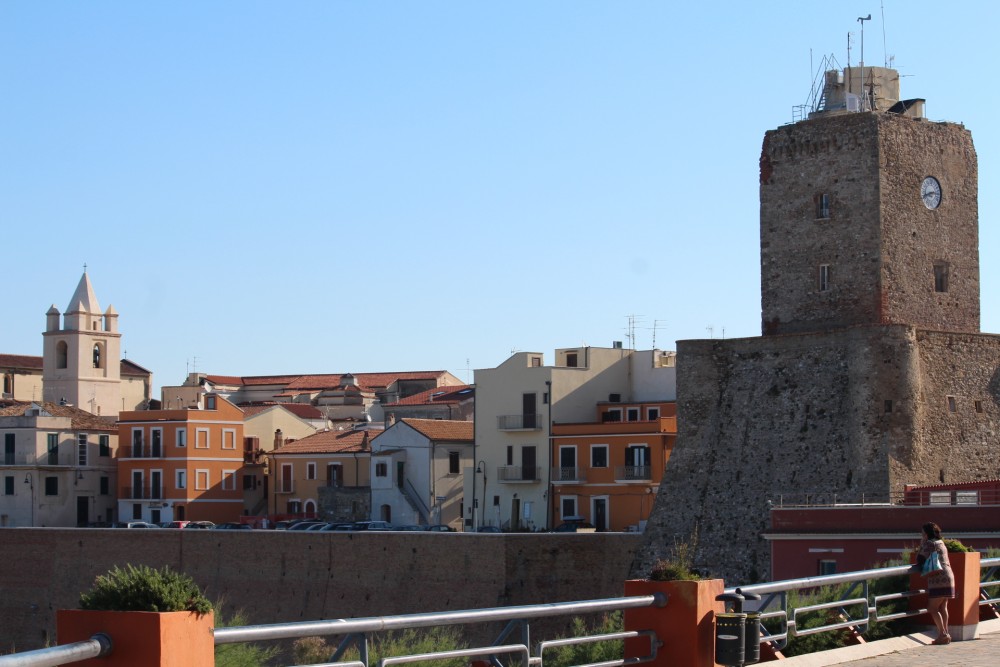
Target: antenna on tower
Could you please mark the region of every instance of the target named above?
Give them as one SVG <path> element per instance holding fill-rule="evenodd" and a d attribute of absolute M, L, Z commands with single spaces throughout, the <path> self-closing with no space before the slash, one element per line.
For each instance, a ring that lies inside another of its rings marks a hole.
<path fill-rule="evenodd" d="M 872 20 L 870 12 L 866 17 L 858 17 L 858 22 L 861 23 L 861 54 L 859 67 L 864 67 L 864 22 Z"/>
<path fill-rule="evenodd" d="M 891 67 L 891 57 L 887 56 L 887 54 L 885 24 L 885 17 L 884 0 L 880 4 L 882 25 L 883 47 L 884 67 Z"/>

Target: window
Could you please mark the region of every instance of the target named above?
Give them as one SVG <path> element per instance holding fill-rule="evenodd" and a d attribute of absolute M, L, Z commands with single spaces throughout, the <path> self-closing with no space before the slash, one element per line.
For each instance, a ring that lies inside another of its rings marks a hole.
<path fill-rule="evenodd" d="M 175 436 L 175 447 L 186 447 L 187 445 L 186 428 L 177 428 Z"/>
<path fill-rule="evenodd" d="M 142 446 L 143 444 L 143 433 L 141 428 L 132 429 L 132 457 L 138 458 L 143 456 Z"/>
<path fill-rule="evenodd" d="M 830 218 L 830 198 L 829 194 L 823 193 L 816 196 L 815 200 L 816 202 L 816 219 L 826 219 Z"/>
<path fill-rule="evenodd" d="M 983 404 L 981 400 L 974 400 L 974 405 L 976 413 L 982 413 L 983 411 Z"/>
<path fill-rule="evenodd" d="M 249 491 L 255 488 L 256 479 L 256 475 L 243 475 L 243 491 Z"/>
<path fill-rule="evenodd" d="M 933 269 L 934 277 L 934 286 L 935 292 L 944 293 L 948 292 L 949 274 L 949 264 L 942 262 L 934 263 Z"/>
<path fill-rule="evenodd" d="M 208 429 L 196 429 L 196 441 L 195 448 L 203 448 L 201 449 L 209 448 L 210 439 L 209 438 L 209 433 Z"/>
<path fill-rule="evenodd" d="M 162 470 L 152 470 L 150 473 L 150 493 L 149 497 L 152 499 L 160 499 L 163 497 L 162 488 Z"/>
<path fill-rule="evenodd" d="M 162 438 L 162 428 L 152 428 L 150 432 L 151 440 L 151 451 L 150 453 L 151 457 L 158 458 L 163 455 L 162 446 L 163 439 Z"/>
<path fill-rule="evenodd" d="M 77 438 L 78 450 L 78 465 L 83 466 L 87 466 L 88 452 L 88 439 L 86 434 L 78 434 Z"/>
<path fill-rule="evenodd" d="M 223 438 L 222 449 L 235 449 L 236 435 L 235 430 L 231 429 L 223 429 Z"/>
<path fill-rule="evenodd" d="M 99 435 L 99 457 L 104 457 L 102 458 L 110 457 L 111 454 L 110 449 L 110 435 Z"/>
<path fill-rule="evenodd" d="M 12 433 L 6 433 L 4 436 L 4 465 L 15 465 L 15 435 Z"/>
<path fill-rule="evenodd" d="M 622 421 L 622 412 L 620 408 L 612 408 L 614 409 L 609 409 L 602 413 L 602 422 L 608 423 L 611 422 L 618 422 Z"/>
<path fill-rule="evenodd" d="M 957 408 L 955 396 L 948 396 L 947 401 L 948 411 L 952 413 L 956 412 Z"/>
<path fill-rule="evenodd" d="M 175 488 L 179 490 L 186 489 L 186 470 L 175 470 Z"/>
<path fill-rule="evenodd" d="M 317 467 L 315 462 L 308 462 L 306 465 L 306 479 L 311 480 L 315 480 L 317 476 Z"/>
<path fill-rule="evenodd" d="M 58 465 L 58 434 L 51 433 L 47 435 L 47 461 L 49 465 Z"/>
<path fill-rule="evenodd" d="M 836 574 L 837 569 L 835 560 L 818 560 L 818 575 L 820 576 Z"/>
<path fill-rule="evenodd" d="M 59 494 L 59 490 L 58 477 L 54 476 L 49 476 L 45 478 L 44 484 L 45 490 L 44 492 L 46 496 L 55 496 Z"/>
<path fill-rule="evenodd" d="M 387 477 L 387 470 L 388 468 L 386 462 L 379 462 L 375 464 L 375 473 L 376 477 Z"/>
<path fill-rule="evenodd" d="M 100 344 L 95 344 L 93 348 L 93 368 L 98 369 L 102 368 L 102 357 L 101 348 Z"/>
<path fill-rule="evenodd" d="M 513 446 L 509 445 L 506 448 L 506 466 L 512 466 L 514 457 L 513 450 Z"/>
<path fill-rule="evenodd" d="M 205 396 L 205 409 L 210 410 L 217 410 L 217 396 L 209 394 Z"/>
<path fill-rule="evenodd" d="M 639 421 L 640 412 L 639 408 L 627 408 L 626 413 L 626 421 L 632 422 Z"/>
<path fill-rule="evenodd" d="M 531 367 L 541 367 L 542 363 L 542 361 L 541 357 L 534 356 L 530 358 L 530 363 Z"/>
<path fill-rule="evenodd" d="M 819 266 L 818 277 L 818 290 L 822 292 L 829 291 L 830 285 L 830 265 L 824 264 Z"/>
<path fill-rule="evenodd" d="M 458 474 L 460 471 L 460 452 L 454 451 L 448 451 L 449 463 L 449 474 Z"/>
<path fill-rule="evenodd" d="M 600 444 L 598 445 L 591 445 L 591 468 L 608 468 L 608 445 L 604 444 Z"/>
<path fill-rule="evenodd" d="M 660 415 L 660 409 L 657 407 L 647 408 L 647 420 L 652 421 L 659 419 Z"/>
<path fill-rule="evenodd" d="M 564 445 L 559 447 L 559 467 L 556 473 L 556 479 L 553 481 L 573 481 L 577 479 L 577 447 L 574 445 Z"/>
<path fill-rule="evenodd" d="M 4 495 L 14 495 L 14 477 L 9 475 L 4 477 Z"/>
<path fill-rule="evenodd" d="M 208 470 L 201 469 L 196 471 L 196 483 L 195 490 L 208 490 L 210 483 L 210 471 Z"/>
<path fill-rule="evenodd" d="M 64 341 L 59 341 L 56 345 L 56 369 L 66 369 L 68 360 L 68 344 Z"/>
<path fill-rule="evenodd" d="M 577 516 L 577 496 L 562 496 L 560 503 L 560 515 L 564 518 L 571 516 Z"/>
<path fill-rule="evenodd" d="M 110 479 L 105 476 L 101 476 L 99 482 L 99 495 L 110 495 Z"/>
<path fill-rule="evenodd" d="M 571 353 L 567 353 L 566 358 L 566 366 L 569 367 L 574 368 L 578 366 L 578 354 L 575 352 Z"/>
<path fill-rule="evenodd" d="M 236 490 L 236 472 L 233 470 L 224 470 L 222 473 L 222 489 L 230 491 Z"/>

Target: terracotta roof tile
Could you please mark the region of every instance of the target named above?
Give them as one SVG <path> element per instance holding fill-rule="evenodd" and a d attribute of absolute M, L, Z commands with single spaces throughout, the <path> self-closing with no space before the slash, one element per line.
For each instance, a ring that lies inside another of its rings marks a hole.
<path fill-rule="evenodd" d="M 474 395 L 474 390 L 469 384 L 443 387 L 435 387 L 402 399 L 394 403 L 388 403 L 385 407 L 404 405 L 426 405 L 456 403 L 469 399 Z"/>
<path fill-rule="evenodd" d="M 370 451 L 369 441 L 381 432 L 381 430 L 374 430 L 368 430 L 322 431 L 285 445 L 272 451 L 271 455 L 294 454 L 308 454 L 345 453 Z"/>
<path fill-rule="evenodd" d="M 320 419 L 324 418 L 324 414 L 314 406 L 308 404 L 296 403 L 282 403 L 272 402 L 241 403 L 239 406 L 244 412 L 245 416 L 249 417 L 260 413 L 271 408 L 280 407 L 302 419 Z"/>
<path fill-rule="evenodd" d="M 0 367 L 7 368 L 28 368 L 41 370 L 43 367 L 43 358 L 39 356 L 16 355 L 10 354 L 0 354 Z"/>
<path fill-rule="evenodd" d="M 71 428 L 85 430 L 99 430 L 117 433 L 116 418 L 98 416 L 76 407 L 66 406 L 51 402 L 43 402 L 38 404 L 47 412 L 53 416 L 60 417 L 69 417 L 71 421 Z M 32 403 L 28 402 L 7 400 L 0 403 L 0 416 L 24 416 L 25 412 L 31 407 Z"/>
<path fill-rule="evenodd" d="M 404 419 L 400 421 L 413 428 L 432 440 L 458 442 L 474 442 L 474 422 L 470 421 L 442 420 L 414 419 Z"/>

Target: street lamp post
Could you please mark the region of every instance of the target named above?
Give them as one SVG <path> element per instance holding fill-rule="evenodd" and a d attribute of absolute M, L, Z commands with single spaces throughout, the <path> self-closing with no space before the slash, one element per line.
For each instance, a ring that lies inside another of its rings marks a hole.
<path fill-rule="evenodd" d="M 33 479 L 31 473 L 26 473 L 24 481 L 25 484 L 29 485 L 30 495 L 30 506 L 31 526 L 34 527 L 34 494 Z"/>
<path fill-rule="evenodd" d="M 484 517 L 486 512 L 486 495 L 487 473 L 487 467 L 484 461 L 480 460 L 477 465 L 476 474 L 483 474 L 483 490 L 482 505 L 480 515 L 480 527 L 482 524 L 482 517 Z M 473 481 L 474 486 L 473 491 L 475 497 L 475 478 Z M 474 531 L 478 527 L 474 525 Z"/>

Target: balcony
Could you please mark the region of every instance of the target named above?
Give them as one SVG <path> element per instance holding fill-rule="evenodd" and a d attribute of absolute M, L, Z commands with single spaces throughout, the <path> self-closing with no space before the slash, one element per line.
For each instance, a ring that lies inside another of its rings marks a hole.
<path fill-rule="evenodd" d="M 651 466 L 616 466 L 615 471 L 615 477 L 616 481 L 651 481 L 651 474 L 652 470 Z"/>
<path fill-rule="evenodd" d="M 575 467 L 556 467 L 551 469 L 551 481 L 554 483 L 582 483 L 588 481 L 583 468 Z"/>
<path fill-rule="evenodd" d="M 540 468 L 535 466 L 500 466 L 497 471 L 498 482 L 509 483 L 535 482 L 540 481 Z"/>
<path fill-rule="evenodd" d="M 497 417 L 499 430 L 507 431 L 528 430 L 541 430 L 542 426 L 541 414 L 515 414 L 513 415 L 500 415 Z"/>
<path fill-rule="evenodd" d="M 146 487 L 133 487 L 123 487 L 122 500 L 159 500 L 163 498 L 162 488 Z"/>
<path fill-rule="evenodd" d="M 142 444 L 124 445 L 119 448 L 119 458 L 141 458 L 160 459 L 164 457 L 163 446 L 153 446 L 147 443 Z"/>
<path fill-rule="evenodd" d="M 32 454 L 16 453 L 12 455 L 5 455 L 2 460 L 4 465 L 29 466 L 69 466 L 76 465 L 77 462 L 74 457 L 75 452 L 48 452 L 40 455 Z"/>

